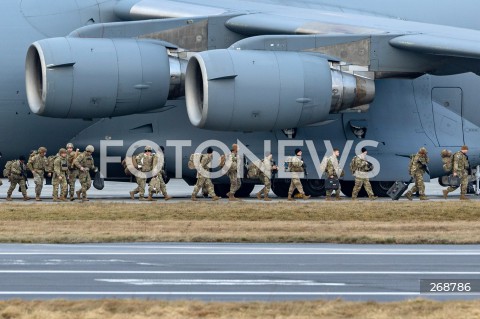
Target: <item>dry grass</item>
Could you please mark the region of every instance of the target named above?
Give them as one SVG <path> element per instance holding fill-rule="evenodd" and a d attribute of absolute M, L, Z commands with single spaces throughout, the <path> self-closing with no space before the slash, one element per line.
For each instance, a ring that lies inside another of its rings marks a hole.
<path fill-rule="evenodd" d="M 476 201 L 468 202 L 451 201 L 447 202 L 343 202 L 289 203 L 284 201 L 275 203 L 182 202 L 178 203 L 147 203 L 143 205 L 120 203 L 92 203 L 79 205 L 78 203 L 29 205 L 19 204 L 5 204 L 0 206 L 0 242 L 56 243 L 149 241 L 202 242 L 317 242 L 340 243 L 402 243 L 461 244 L 480 243 L 480 203 Z"/>
<path fill-rule="evenodd" d="M 412 300 L 404 302 L 381 303 L 371 302 L 347 302 L 339 300 L 329 301 L 307 301 L 266 303 L 262 302 L 240 303 L 221 303 L 149 301 L 133 300 L 122 301 L 118 300 L 66 301 L 62 300 L 52 301 L 27 301 L 13 300 L 0 303 L 0 318 L 9 319 L 37 319 L 41 318 L 58 319 L 82 319 L 86 318 L 117 319 L 128 319 L 163 318 L 173 319 L 194 318 L 229 318 L 245 319 L 250 318 L 272 318 L 321 319 L 325 318 L 334 319 L 346 318 L 393 319 L 397 318 L 444 319 L 460 318 L 464 319 L 475 318 L 480 318 L 480 301 L 459 301 L 439 302 L 424 300 Z"/>

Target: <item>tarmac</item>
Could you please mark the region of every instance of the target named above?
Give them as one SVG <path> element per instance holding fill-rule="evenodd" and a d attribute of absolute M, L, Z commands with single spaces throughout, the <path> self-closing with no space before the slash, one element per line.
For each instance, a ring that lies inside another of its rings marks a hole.
<path fill-rule="evenodd" d="M 137 203 L 146 203 L 143 201 L 133 200 L 130 199 L 129 192 L 137 187 L 135 183 L 106 181 L 105 186 L 103 190 L 98 190 L 92 187 L 88 192 L 88 197 L 91 202 L 103 201 L 114 202 Z M 166 203 L 175 203 L 181 201 L 189 201 L 193 190 L 193 186 L 189 186 L 183 179 L 171 179 L 167 185 L 168 194 L 174 198 Z M 437 179 L 433 179 L 429 182 L 426 182 L 426 194 L 430 200 L 437 201 L 444 201 L 442 194 L 443 187 L 439 184 Z M 32 199 L 28 201 L 23 201 L 22 194 L 16 189 L 12 195 L 13 202 L 20 203 L 39 203 L 34 200 L 34 183 L 33 179 L 29 179 L 28 183 L 29 187 L 27 191 L 28 195 Z M 42 192 L 42 203 L 52 202 L 52 185 L 44 185 Z M 0 188 L 0 202 L 5 202 L 6 194 L 9 187 L 9 182 L 5 179 L 1 179 L 3 184 Z M 262 189 L 263 185 L 256 185 L 249 198 L 243 199 L 252 202 L 259 201 L 254 195 Z M 450 193 L 447 200 L 459 200 L 460 188 L 455 191 Z M 269 195 L 273 200 L 269 203 L 274 203 L 279 201 L 286 201 L 286 198 L 279 198 L 271 191 Z M 322 196 L 320 197 L 312 197 L 308 202 L 324 201 L 326 197 Z M 480 197 L 474 194 L 469 194 L 470 200 L 479 200 Z M 382 201 L 388 202 L 393 201 L 388 197 L 376 199 Z M 155 199 L 163 201 L 163 195 L 155 195 Z M 198 197 L 200 201 L 210 201 L 210 199 Z M 76 184 L 76 189 L 81 189 L 78 180 Z M 368 201 L 368 198 L 359 198 L 359 201 Z M 407 200 L 404 196 L 401 201 Z M 74 203 L 81 202 L 75 199 Z M 349 198 L 342 195 L 345 200 Z M 416 197 L 413 201 L 419 201 Z"/>

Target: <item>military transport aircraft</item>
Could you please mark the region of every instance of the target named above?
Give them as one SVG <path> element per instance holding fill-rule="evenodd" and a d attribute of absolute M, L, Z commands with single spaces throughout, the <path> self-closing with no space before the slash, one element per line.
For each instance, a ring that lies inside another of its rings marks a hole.
<path fill-rule="evenodd" d="M 228 146 L 238 141 L 244 149 L 259 157 L 263 155 L 266 145 L 270 146 L 276 158 L 291 155 L 296 147 L 302 148 L 308 174 L 303 180 L 307 193 L 320 196 L 324 191 L 318 163 L 334 146 L 342 151 L 341 164 L 347 163 L 361 147 L 367 146 L 372 161 L 379 169 L 372 181 L 375 192 L 382 196 L 395 180 L 408 180 L 408 157 L 424 145 L 430 154 L 430 178 L 444 175 L 439 152 L 445 148 L 455 151 L 463 144 L 468 144 L 471 165 L 479 165 L 480 114 L 478 102 L 480 98 L 480 20 L 477 16 L 478 2 L 465 0 L 460 5 L 448 0 L 400 1 L 366 0 L 254 0 L 11 0 L 2 2 L 0 13 L 0 104 L 1 120 L 0 150 L 5 161 L 44 144 L 53 153 L 70 141 L 80 148 L 92 143 L 109 161 L 107 178 L 125 178 L 118 160 L 138 141 L 147 140 L 164 146 L 168 173 L 194 183 L 195 172 L 186 168 L 188 156 L 207 141 L 216 140 Z M 279 177 L 274 181 L 274 193 L 286 196 L 288 179 Z M 348 171 L 342 183 L 342 191 L 349 196 L 354 186 Z M 239 193 L 250 194 L 254 181 L 245 180 Z M 225 191 L 225 177 L 213 180 L 220 194 Z"/>

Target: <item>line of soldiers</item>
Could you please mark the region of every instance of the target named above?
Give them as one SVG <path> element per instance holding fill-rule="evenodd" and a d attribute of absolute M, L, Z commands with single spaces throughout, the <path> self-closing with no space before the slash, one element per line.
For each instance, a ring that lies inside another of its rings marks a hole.
<path fill-rule="evenodd" d="M 29 200 L 26 189 L 27 173 L 27 169 L 31 171 L 33 175 L 35 186 L 35 201 L 43 201 L 40 197 L 42 192 L 45 176 L 52 177 L 53 192 L 52 197 L 54 201 L 67 201 L 67 195 L 70 194 L 71 202 L 75 199 L 74 194 L 76 194 L 78 199 L 84 201 L 88 201 L 87 192 L 91 186 L 91 182 L 90 171 L 96 170 L 92 155 L 94 148 L 91 144 L 86 147 L 84 152 L 79 152 L 79 149 L 73 150 L 75 146 L 71 143 L 67 143 L 66 148 L 60 148 L 56 156 L 50 158 L 51 164 L 46 156 L 48 150 L 43 146 L 38 148 L 38 150 L 31 153 L 27 163 L 25 157 L 22 155 L 16 160 L 12 162 L 8 176 L 6 176 L 10 182 L 10 186 L 7 192 L 7 201 L 11 201 L 13 192 L 18 183 L 24 200 Z M 81 188 L 75 192 L 75 183 L 77 178 L 80 180 Z"/>

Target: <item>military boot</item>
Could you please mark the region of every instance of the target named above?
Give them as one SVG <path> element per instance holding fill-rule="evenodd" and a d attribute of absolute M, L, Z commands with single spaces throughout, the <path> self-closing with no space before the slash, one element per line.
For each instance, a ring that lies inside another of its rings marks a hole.
<path fill-rule="evenodd" d="M 261 197 L 261 192 L 258 192 L 256 195 L 257 199 L 261 200 L 262 196 Z"/>
<path fill-rule="evenodd" d="M 7 193 L 6 201 L 12 201 L 11 193 L 9 194 Z"/>
<path fill-rule="evenodd" d="M 62 196 L 58 199 L 63 202 L 67 201 L 66 197 L 64 196 Z"/>
<path fill-rule="evenodd" d="M 231 201 L 238 201 L 238 197 L 237 199 L 234 195 L 235 194 L 229 193 L 230 194 L 228 198 L 230 202 Z"/>
<path fill-rule="evenodd" d="M 212 197 L 212 201 L 216 201 L 220 199 L 221 197 L 215 195 L 215 196 Z"/>
<path fill-rule="evenodd" d="M 264 192 L 264 201 L 271 201 L 272 199 L 268 197 L 268 193 L 266 189 Z"/>
<path fill-rule="evenodd" d="M 81 190 L 77 191 L 76 192 L 77 197 L 80 201 L 82 199 L 81 194 Z"/>
<path fill-rule="evenodd" d="M 462 200 L 470 200 L 466 195 L 462 194 L 459 199 Z"/>
<path fill-rule="evenodd" d="M 144 196 L 140 196 L 139 199 L 139 201 L 143 201 L 147 199 L 144 198 Z"/>
<path fill-rule="evenodd" d="M 287 199 L 289 201 L 295 201 L 295 199 L 291 196 L 293 195 L 289 193 Z"/>
<path fill-rule="evenodd" d="M 412 192 L 410 191 L 408 191 L 405 195 L 406 198 L 411 201 L 413 200 L 412 196 Z"/>
<path fill-rule="evenodd" d="M 419 199 L 422 200 L 429 200 L 429 198 L 428 197 L 424 195 L 420 195 Z"/>
<path fill-rule="evenodd" d="M 352 196 L 351 200 L 353 201 L 357 201 L 357 197 Z"/>
<path fill-rule="evenodd" d="M 311 196 L 310 195 L 302 194 L 302 198 L 305 200 L 308 200 Z"/>
<path fill-rule="evenodd" d="M 155 201 L 155 199 L 151 196 L 154 194 L 150 193 L 149 194 L 147 200 L 150 201 Z"/>
<path fill-rule="evenodd" d="M 164 196 L 164 200 L 167 201 L 173 198 L 173 197 L 166 194 Z"/>
<path fill-rule="evenodd" d="M 38 201 L 42 201 L 42 198 L 41 200 L 40 195 L 36 195 L 36 196 L 35 200 Z"/>
<path fill-rule="evenodd" d="M 72 192 L 70 195 L 70 201 L 74 201 L 75 199 L 74 195 Z"/>
<path fill-rule="evenodd" d="M 339 201 L 340 199 L 341 201 L 340 193 L 338 190 L 335 195 L 335 200 Z"/>
<path fill-rule="evenodd" d="M 442 191 L 443 193 L 443 198 L 446 199 L 447 199 L 447 198 L 449 191 L 446 189 Z"/>
<path fill-rule="evenodd" d="M 372 195 L 368 197 L 370 198 L 368 199 L 373 200 L 375 200 L 379 197 Z"/>
<path fill-rule="evenodd" d="M 30 200 L 31 198 L 26 195 L 24 195 L 23 200 L 26 201 Z"/>
<path fill-rule="evenodd" d="M 53 202 L 58 202 L 59 200 L 57 196 L 53 196 Z"/>
<path fill-rule="evenodd" d="M 129 191 L 130 197 L 133 201 L 135 199 L 134 194 L 135 196 L 135 192 L 134 191 L 130 191 L 130 193 Z"/>
<path fill-rule="evenodd" d="M 191 198 L 192 201 L 198 201 L 198 198 L 197 200 L 196 195 L 192 195 Z"/>

